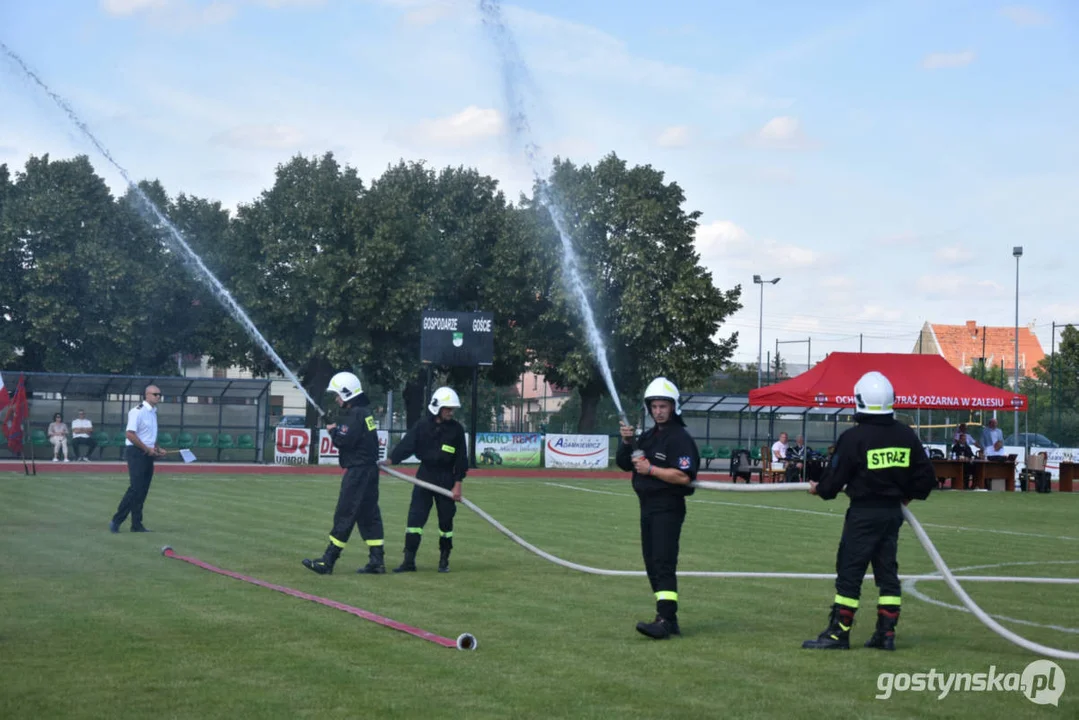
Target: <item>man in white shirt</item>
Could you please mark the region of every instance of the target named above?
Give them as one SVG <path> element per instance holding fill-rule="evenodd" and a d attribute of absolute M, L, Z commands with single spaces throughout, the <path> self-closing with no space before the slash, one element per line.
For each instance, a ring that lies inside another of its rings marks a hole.
<path fill-rule="evenodd" d="M 771 465 L 775 469 L 784 469 L 787 458 L 789 436 L 786 432 L 782 432 L 777 442 L 773 444 L 772 449 Z"/>
<path fill-rule="evenodd" d="M 987 459 L 1002 459 L 1006 457 L 1003 447 L 1003 432 L 998 426 L 996 417 L 988 419 L 982 433 L 982 447 Z"/>
<path fill-rule="evenodd" d="M 156 406 L 161 399 L 161 392 L 158 387 L 151 385 L 145 389 L 143 401 L 129 411 L 126 432 L 125 452 L 129 471 L 130 485 L 109 525 L 111 532 L 118 533 L 120 526 L 130 513 L 132 532 L 150 532 L 142 523 L 143 506 L 153 477 L 155 459 L 166 454 L 164 450 L 156 446 L 158 430 Z"/>
<path fill-rule="evenodd" d="M 96 443 L 92 438 L 93 425 L 91 421 L 85 417 L 85 410 L 79 409 L 77 418 L 73 420 L 71 425 L 72 435 L 72 449 L 77 461 L 90 462 L 90 456 L 96 447 Z M 85 454 L 80 455 L 80 447 L 87 447 Z"/>

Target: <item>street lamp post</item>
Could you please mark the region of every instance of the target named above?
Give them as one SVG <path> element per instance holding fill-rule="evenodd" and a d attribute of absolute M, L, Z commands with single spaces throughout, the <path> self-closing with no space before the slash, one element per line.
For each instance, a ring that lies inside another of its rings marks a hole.
<path fill-rule="evenodd" d="M 781 278 L 778 277 L 773 279 L 763 280 L 760 275 L 753 275 L 753 283 L 761 285 L 760 297 L 759 334 L 758 367 L 758 388 L 762 387 L 762 360 L 763 338 L 763 300 L 764 284 L 769 283 L 774 284 L 778 283 Z"/>
<path fill-rule="evenodd" d="M 1019 394 L 1019 261 L 1023 253 L 1023 246 L 1015 246 L 1013 249 L 1013 255 L 1016 260 L 1016 278 L 1015 301 L 1015 341 L 1014 356 L 1015 368 L 1014 372 L 1015 380 L 1015 393 Z M 1018 408 L 1014 409 L 1014 432 L 1017 438 L 1019 429 L 1018 420 Z M 1024 437 L 1024 447 L 1026 447 L 1026 440 L 1029 438 Z"/>

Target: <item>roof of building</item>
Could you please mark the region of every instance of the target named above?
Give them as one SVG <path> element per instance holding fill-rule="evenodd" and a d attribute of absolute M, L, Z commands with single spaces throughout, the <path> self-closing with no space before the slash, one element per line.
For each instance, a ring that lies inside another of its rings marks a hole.
<path fill-rule="evenodd" d="M 1015 363 L 1015 328 L 978 325 L 975 321 L 971 320 L 962 325 L 952 325 L 928 323 L 929 328 L 934 336 L 942 356 L 954 367 L 967 372 L 979 359 L 984 358 L 988 366 L 1003 366 L 1014 373 Z M 1033 377 L 1033 370 L 1046 355 L 1035 333 L 1029 327 L 1019 326 L 1019 369 L 1025 377 Z"/>

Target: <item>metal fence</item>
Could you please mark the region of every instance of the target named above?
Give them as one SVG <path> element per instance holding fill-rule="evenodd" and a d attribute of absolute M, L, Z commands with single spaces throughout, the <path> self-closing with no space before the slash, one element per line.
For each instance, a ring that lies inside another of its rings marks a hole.
<path fill-rule="evenodd" d="M 258 379 L 233 379 L 44 373 L 20 373 L 16 371 L 0 370 L 11 393 L 20 374 L 24 376 L 29 408 L 29 432 L 25 439 L 25 454 L 41 460 L 53 457 L 53 448 L 47 437 L 47 428 L 57 412 L 68 427 L 68 450 L 72 458 L 70 427 L 80 409 L 92 423 L 95 445 L 90 455 L 95 459 L 121 459 L 123 452 L 128 412 L 142 400 L 145 387 L 152 384 L 160 388 L 163 397 L 158 405 L 159 444 L 167 449 L 184 447 L 192 449 L 200 459 L 262 462 L 269 435 L 269 394 L 271 381 Z M 0 451 L 0 457 L 13 457 L 5 442 Z M 169 460 L 178 459 L 178 455 L 168 455 Z"/>

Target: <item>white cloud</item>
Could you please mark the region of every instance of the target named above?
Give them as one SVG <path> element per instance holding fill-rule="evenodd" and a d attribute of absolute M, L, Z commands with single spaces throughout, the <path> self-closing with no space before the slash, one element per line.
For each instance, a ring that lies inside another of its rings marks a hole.
<path fill-rule="evenodd" d="M 877 321 L 892 322 L 901 320 L 903 315 L 902 310 L 894 307 L 884 306 L 873 304 L 866 304 L 852 319 L 855 321 Z"/>
<path fill-rule="evenodd" d="M 967 51 L 952 53 L 932 53 L 925 56 L 922 63 L 922 67 L 926 69 L 933 69 L 963 67 L 970 64 L 974 61 L 976 56 L 974 51 Z"/>
<path fill-rule="evenodd" d="M 1028 6 L 1017 5 L 1001 8 L 1000 13 L 1015 24 L 1023 26 L 1036 25 L 1044 25 L 1048 24 L 1048 17 L 1042 13 Z"/>
<path fill-rule="evenodd" d="M 100 4 L 103 10 L 108 14 L 116 16 L 124 16 L 133 14 L 144 10 L 164 8 L 169 2 L 169 0 L 102 0 Z"/>
<path fill-rule="evenodd" d="M 973 253 L 967 248 L 962 246 L 950 246 L 937 249 L 934 255 L 935 259 L 940 262 L 957 263 L 965 262 L 973 257 Z"/>
<path fill-rule="evenodd" d="M 996 282 L 958 273 L 941 273 L 939 274 L 927 274 L 919 277 L 916 283 L 916 287 L 920 294 L 932 297 L 941 298 L 962 297 L 976 303 L 979 297 L 996 297 L 1006 289 Z"/>
<path fill-rule="evenodd" d="M 682 125 L 666 127 L 659 136 L 657 141 L 660 146 L 666 148 L 683 147 L 688 144 L 690 137 L 690 130 L 688 126 Z"/>
<path fill-rule="evenodd" d="M 715 261 L 740 251 L 747 247 L 750 239 L 749 233 L 733 222 L 720 220 L 708 224 L 698 226 L 696 233 L 696 244 L 697 250 L 706 265 L 710 261 Z"/>
<path fill-rule="evenodd" d="M 201 26 L 223 24 L 237 15 L 240 5 L 246 4 L 276 9 L 295 6 L 301 7 L 322 5 L 326 0 L 214 0 L 206 5 L 192 0 L 101 0 L 101 6 L 106 14 L 117 17 L 124 17 L 144 13 L 158 25 L 163 25 L 175 30 L 180 30 Z"/>
<path fill-rule="evenodd" d="M 820 258 L 819 253 L 809 249 L 791 245 L 784 245 L 770 241 L 766 245 L 766 255 L 776 266 L 805 268 L 816 264 Z"/>
<path fill-rule="evenodd" d="M 751 137 L 750 144 L 762 147 L 777 149 L 803 149 L 809 147 L 810 143 L 802 130 L 800 122 L 795 116 L 780 116 L 771 119 Z"/>
<path fill-rule="evenodd" d="M 292 149 L 297 147 L 304 141 L 304 135 L 298 128 L 287 125 L 257 124 L 249 124 L 232 128 L 214 135 L 210 140 L 214 143 L 238 148 L 257 149 Z"/>
<path fill-rule="evenodd" d="M 406 130 L 402 138 L 426 144 L 460 146 L 502 134 L 505 124 L 502 114 L 496 109 L 479 107 L 472 105 L 457 113 L 446 117 L 426 120 L 420 122 Z"/>

